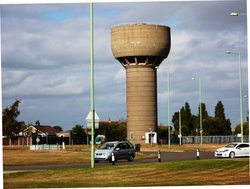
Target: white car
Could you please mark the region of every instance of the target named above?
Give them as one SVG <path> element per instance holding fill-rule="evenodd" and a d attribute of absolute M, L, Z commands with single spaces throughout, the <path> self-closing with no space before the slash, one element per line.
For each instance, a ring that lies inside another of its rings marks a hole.
<path fill-rule="evenodd" d="M 231 143 L 222 148 L 217 149 L 215 152 L 215 157 L 231 157 L 229 158 L 242 157 L 249 156 L 249 143 Z"/>

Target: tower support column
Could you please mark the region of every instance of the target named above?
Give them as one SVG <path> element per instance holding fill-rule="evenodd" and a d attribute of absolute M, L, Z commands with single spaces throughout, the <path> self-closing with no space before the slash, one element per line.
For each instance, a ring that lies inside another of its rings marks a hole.
<path fill-rule="evenodd" d="M 134 66 L 130 66 L 126 68 L 126 83 L 127 99 L 126 97 L 127 103 L 127 138 L 131 141 L 137 143 L 144 143 L 145 137 L 145 132 L 157 132 L 157 95 L 156 91 L 157 87 L 156 74 L 156 69 L 151 66 L 136 65 Z"/>
<path fill-rule="evenodd" d="M 114 56 L 126 70 L 126 88 L 127 92 L 126 96 L 127 104 L 127 139 L 134 143 L 138 143 L 142 144 L 147 143 L 149 144 L 156 143 L 157 133 L 157 88 L 156 69 L 168 55 L 170 50 L 171 44 L 170 29 L 168 26 L 149 24 L 139 23 L 137 24 L 116 26 L 112 28 L 111 35 L 111 40 L 112 52 Z"/>

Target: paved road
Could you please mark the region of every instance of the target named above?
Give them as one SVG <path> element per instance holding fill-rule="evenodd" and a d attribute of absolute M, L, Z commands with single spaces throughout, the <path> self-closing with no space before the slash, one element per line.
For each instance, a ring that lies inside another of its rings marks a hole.
<path fill-rule="evenodd" d="M 4 173 L 15 172 L 23 171 L 36 170 L 60 169 L 67 168 L 85 168 L 90 166 L 90 163 L 72 163 L 68 164 L 59 164 L 39 165 L 28 165 L 8 166 L 3 166 L 3 169 Z M 196 152 L 162 152 L 161 155 L 161 161 L 164 162 L 172 161 L 191 160 L 196 160 Z M 121 160 L 116 163 L 116 165 L 121 165 L 130 163 L 132 164 L 145 163 L 154 162 L 158 162 L 157 153 L 155 152 L 143 152 L 146 153 L 155 153 L 157 157 L 153 158 L 150 158 L 136 159 L 132 162 L 129 162 L 125 160 Z M 200 159 L 214 159 L 214 153 L 212 152 L 200 152 Z M 107 162 L 101 162 L 99 163 L 95 163 L 96 167 L 100 166 L 111 165 L 111 163 Z"/>

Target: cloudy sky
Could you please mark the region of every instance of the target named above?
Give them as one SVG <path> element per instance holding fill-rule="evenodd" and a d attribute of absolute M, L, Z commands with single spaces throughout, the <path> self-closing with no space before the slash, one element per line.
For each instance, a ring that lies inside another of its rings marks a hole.
<path fill-rule="evenodd" d="M 206 105 L 209 115 L 213 116 L 215 106 L 220 99 L 223 103 L 226 115 L 231 121 L 233 128 L 239 121 L 239 75 L 238 60 L 236 55 L 224 53 L 228 50 L 241 53 L 243 85 L 243 96 L 248 95 L 247 48 L 247 25 L 246 16 L 233 17 L 228 15 L 232 12 L 246 13 L 246 0 L 229 0 L 225 1 L 200 1 L 126 2 L 120 3 L 116 2 L 94 3 L 94 34 L 95 56 L 95 108 L 101 120 L 126 118 L 126 94 L 125 71 L 118 61 L 114 59 L 111 49 L 111 28 L 116 25 L 132 23 L 150 23 L 171 26 L 171 49 L 168 58 L 163 61 L 158 70 L 158 123 L 167 124 L 168 89 L 167 70 L 170 69 L 171 79 L 171 116 L 183 106 L 185 102 L 189 102 L 193 114 L 197 114 L 199 100 L 198 81 L 192 80 L 192 76 L 196 74 L 202 80 L 202 98 Z M 76 124 L 86 124 L 85 119 L 90 109 L 90 55 L 89 4 L 85 3 L 69 4 L 45 4 L 1 5 L 1 49 L 2 83 L 2 108 L 9 106 L 17 99 L 21 99 L 19 120 L 34 123 L 38 119 L 41 124 L 60 125 L 64 130 L 72 128 Z M 248 98 L 243 98 L 243 117 L 245 121 L 248 108 Z"/>

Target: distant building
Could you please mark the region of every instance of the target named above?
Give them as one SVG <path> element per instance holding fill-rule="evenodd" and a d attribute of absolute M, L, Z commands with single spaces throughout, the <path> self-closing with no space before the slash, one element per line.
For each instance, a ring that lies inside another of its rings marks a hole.
<path fill-rule="evenodd" d="M 56 136 L 56 133 L 59 132 L 59 131 L 51 126 L 47 125 L 41 125 L 37 126 L 29 125 L 30 126 L 26 126 L 26 128 L 22 130 L 19 134 L 19 136 L 29 136 L 35 133 L 39 136 L 43 137 L 50 136 Z"/>
<path fill-rule="evenodd" d="M 71 136 L 71 131 L 69 130 L 65 131 L 60 131 L 56 133 L 56 136 L 59 137 L 66 137 L 70 138 Z M 84 131 L 83 130 L 83 132 L 84 132 Z"/>
<path fill-rule="evenodd" d="M 39 132 L 41 135 L 42 136 L 48 136 L 46 135 L 51 136 L 56 136 L 56 133 L 60 132 L 59 131 L 51 126 L 47 125 L 43 125 L 45 126 L 34 126 L 34 127 L 38 133 Z"/>
<path fill-rule="evenodd" d="M 3 145 L 31 145 L 32 143 L 32 138 L 37 137 L 56 137 L 57 135 L 60 131 L 59 131 L 51 126 L 47 125 L 37 125 L 35 126 L 31 125 L 27 125 L 29 126 L 25 126 L 21 132 L 14 138 L 10 138 L 5 136 L 3 136 Z"/>

